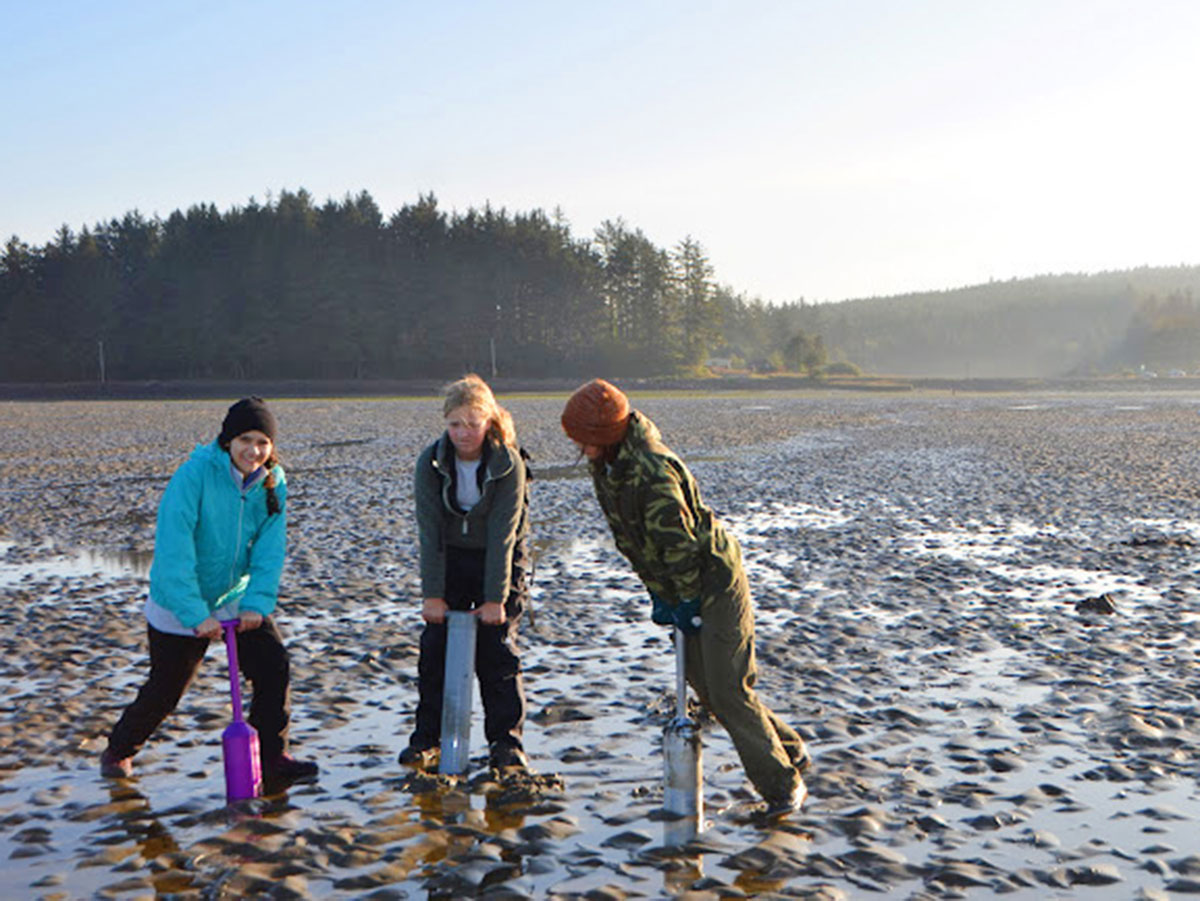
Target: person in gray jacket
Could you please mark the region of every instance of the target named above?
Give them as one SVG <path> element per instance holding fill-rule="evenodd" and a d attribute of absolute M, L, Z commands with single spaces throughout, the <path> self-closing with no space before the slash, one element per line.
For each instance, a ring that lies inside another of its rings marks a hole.
<path fill-rule="evenodd" d="M 419 540 L 423 627 L 418 663 L 419 697 L 410 744 L 398 755 L 401 764 L 430 768 L 438 762 L 447 631 L 445 614 L 450 610 L 473 610 L 479 621 L 475 665 L 484 712 L 490 765 L 497 769 L 527 766 L 522 740 L 526 704 L 516 640 L 517 622 L 527 602 L 528 475 L 524 455 L 517 443 L 511 415 L 497 403 L 488 385 L 473 373 L 447 386 L 443 406 L 446 431 L 419 455 L 414 474 L 414 492 Z"/>

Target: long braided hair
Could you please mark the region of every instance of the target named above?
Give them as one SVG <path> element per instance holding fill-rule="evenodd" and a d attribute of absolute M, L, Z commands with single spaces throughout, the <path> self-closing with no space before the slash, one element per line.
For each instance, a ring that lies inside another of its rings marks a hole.
<path fill-rule="evenodd" d="M 275 467 L 280 465 L 278 454 L 272 441 L 272 451 L 265 464 L 267 474 L 264 481 L 265 492 L 268 515 L 274 515 L 281 513 L 281 506 L 275 492 L 277 482 L 275 472 Z"/>

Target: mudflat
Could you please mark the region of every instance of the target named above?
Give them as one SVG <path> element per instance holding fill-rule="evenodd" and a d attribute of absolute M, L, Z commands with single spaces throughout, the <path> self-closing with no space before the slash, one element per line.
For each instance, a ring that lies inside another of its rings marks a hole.
<path fill-rule="evenodd" d="M 143 605 L 158 495 L 195 443 L 211 440 L 229 401 L 0 402 L 0 673 L 0 897 L 286 897 L 290 898 L 778 896 L 835 899 L 888 891 L 907 897 L 1159 897 L 1200 891 L 1200 857 L 1195 848 L 1200 763 L 1197 572 L 1200 394 L 729 393 L 713 396 L 630 392 L 693 469 L 710 504 L 741 540 L 757 608 L 758 691 L 808 739 L 814 760 L 805 808 L 783 821 L 763 822 L 724 730 L 710 720 L 703 733 L 706 830 L 682 848 L 669 843 L 662 813 L 660 735 L 674 708 L 670 635 L 650 622 L 644 590 L 611 544 L 583 467 L 557 424 L 564 396 L 501 396 L 534 460 L 533 523 L 536 562 L 531 606 L 520 635 L 529 700 L 526 742 L 535 776 L 505 780 L 488 773 L 477 707 L 472 772 L 459 782 L 416 775 L 395 763 L 411 729 L 420 623 L 410 476 L 417 452 L 441 430 L 436 398 L 273 400 L 289 484 L 289 554 L 277 618 L 293 655 L 293 752 L 321 763 L 320 782 L 229 808 L 224 802 L 219 734 L 229 720 L 223 651 L 215 645 L 180 706 L 136 759 L 134 780 L 102 780 L 97 767 L 103 738 L 146 674 Z"/>

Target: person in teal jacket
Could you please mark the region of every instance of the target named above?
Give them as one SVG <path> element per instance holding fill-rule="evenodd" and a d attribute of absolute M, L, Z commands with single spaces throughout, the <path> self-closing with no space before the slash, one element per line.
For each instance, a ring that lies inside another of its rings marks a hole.
<path fill-rule="evenodd" d="M 237 619 L 238 660 L 254 691 L 248 721 L 258 731 L 264 784 L 277 787 L 317 776 L 317 764 L 294 759 L 287 751 L 290 679 L 289 656 L 273 618 L 285 553 L 286 479 L 275 450 L 276 419 L 261 398 L 250 396 L 230 406 L 216 441 L 198 447 L 169 481 L 159 505 L 149 595 L 145 606 L 150 656 L 150 676 L 115 725 L 101 759 L 102 775 L 119 778 L 132 776 L 132 758 L 179 701 L 203 659 L 209 642 L 222 636 L 221 620 Z"/>

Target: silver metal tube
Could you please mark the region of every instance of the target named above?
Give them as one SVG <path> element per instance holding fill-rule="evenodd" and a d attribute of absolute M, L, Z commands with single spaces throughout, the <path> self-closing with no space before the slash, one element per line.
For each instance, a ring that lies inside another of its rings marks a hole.
<path fill-rule="evenodd" d="M 701 828 L 703 816 L 702 769 L 702 747 L 699 727 L 687 717 L 687 693 L 685 669 L 685 638 L 682 630 L 675 628 L 676 686 L 677 691 L 676 716 L 664 729 L 663 749 L 664 769 L 664 809 L 679 818 L 665 824 L 665 843 L 669 845 L 682 845 L 697 835 Z"/>
<path fill-rule="evenodd" d="M 676 671 L 676 681 L 677 699 L 676 710 L 678 719 L 687 720 L 687 692 L 685 666 L 685 636 L 682 629 L 674 627 Z"/>
<path fill-rule="evenodd" d="M 448 611 L 447 616 L 447 639 L 442 714 L 439 773 L 459 776 L 467 771 L 469 764 L 472 696 L 474 688 L 477 617 L 471 611 Z"/>

